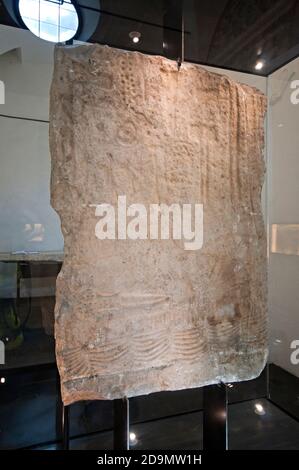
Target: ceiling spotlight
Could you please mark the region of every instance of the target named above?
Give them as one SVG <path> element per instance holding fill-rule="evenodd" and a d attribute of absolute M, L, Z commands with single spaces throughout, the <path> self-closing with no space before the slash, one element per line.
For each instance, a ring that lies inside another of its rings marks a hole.
<path fill-rule="evenodd" d="M 133 31 L 129 33 L 129 35 L 130 39 L 134 42 L 133 43 L 137 44 L 140 40 L 141 36 L 141 33 L 137 31 Z"/>
<path fill-rule="evenodd" d="M 6 381 L 5 377 L 1 377 L 0 381 L 3 385 Z"/>
<path fill-rule="evenodd" d="M 259 415 L 265 415 L 266 413 L 266 412 L 262 404 L 260 403 L 256 403 L 254 406 L 254 412 Z"/>
<path fill-rule="evenodd" d="M 255 65 L 255 69 L 257 70 L 261 70 L 264 66 L 264 62 L 262 60 L 258 60 Z"/>

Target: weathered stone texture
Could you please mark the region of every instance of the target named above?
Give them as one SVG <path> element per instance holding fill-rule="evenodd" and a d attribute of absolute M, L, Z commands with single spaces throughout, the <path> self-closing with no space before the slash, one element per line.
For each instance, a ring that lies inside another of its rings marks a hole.
<path fill-rule="evenodd" d="M 65 243 L 65 259 L 57 281 L 56 320 L 56 350 L 64 403 L 69 404 L 80 399 L 110 399 L 160 391 L 196 387 L 221 381 L 240 381 L 256 377 L 264 367 L 267 355 L 266 289 L 266 240 L 260 201 L 264 174 L 263 147 L 263 123 L 266 104 L 265 97 L 255 89 L 236 83 L 227 77 L 209 72 L 196 65 L 184 64 L 179 72 L 175 63 L 165 59 L 94 45 L 56 49 L 54 74 L 51 91 L 50 143 L 52 158 L 52 204 L 60 216 Z M 181 240 L 98 240 L 93 233 L 97 219 L 92 204 L 108 203 L 117 205 L 117 195 L 126 195 L 128 204 L 179 203 L 204 203 L 204 244 L 200 251 L 185 251 Z"/>

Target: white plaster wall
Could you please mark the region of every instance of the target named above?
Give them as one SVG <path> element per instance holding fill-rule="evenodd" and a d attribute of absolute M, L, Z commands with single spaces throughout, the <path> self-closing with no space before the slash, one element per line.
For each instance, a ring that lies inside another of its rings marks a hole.
<path fill-rule="evenodd" d="M 52 70 L 53 45 L 37 39 L 28 31 L 0 26 L 0 79 L 5 83 L 5 103 L 0 105 L 0 252 L 31 251 L 61 251 L 63 247 L 63 239 L 60 230 L 60 221 L 57 215 L 50 205 L 50 160 L 48 142 L 49 89 L 50 85 Z M 30 118 L 38 121 L 18 119 L 14 117 Z M 1 115 L 7 115 L 13 118 L 1 117 Z M 42 119 L 47 122 L 37 122 Z"/>
<path fill-rule="evenodd" d="M 0 25 L 0 80 L 5 82 L 6 101 L 4 105 L 0 105 L 0 113 L 29 117 L 48 120 L 48 98 L 52 69 L 53 51 L 54 49 L 53 44 L 42 41 L 37 38 L 28 31 Z"/>
<path fill-rule="evenodd" d="M 290 346 L 293 340 L 299 340 L 299 180 L 299 104 L 292 103 L 290 98 L 293 91 L 290 84 L 295 80 L 299 80 L 299 59 L 296 59 L 270 76 L 268 80 L 269 116 L 268 126 L 270 139 L 268 151 L 270 163 L 269 182 L 269 199 L 268 197 L 270 236 L 272 232 L 273 223 L 277 225 L 279 230 L 276 236 L 274 231 L 270 239 L 269 268 L 269 301 L 270 323 L 270 360 L 299 377 L 299 365 L 292 364 L 290 358 L 292 350 Z"/>
<path fill-rule="evenodd" d="M 60 221 L 57 215 L 50 205 L 50 162 L 48 146 L 48 124 L 0 117 L 0 247 L 0 252 L 31 251 L 59 251 L 63 249 L 63 240 L 60 231 Z"/>

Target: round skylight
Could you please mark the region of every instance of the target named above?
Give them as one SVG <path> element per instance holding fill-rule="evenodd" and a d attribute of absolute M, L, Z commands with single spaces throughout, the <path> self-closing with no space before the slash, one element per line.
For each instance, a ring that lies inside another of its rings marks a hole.
<path fill-rule="evenodd" d="M 55 43 L 60 42 L 64 42 L 73 38 L 78 29 L 79 21 L 77 12 L 70 0 L 19 0 L 19 13 L 24 23 L 33 34 L 42 39 Z"/>

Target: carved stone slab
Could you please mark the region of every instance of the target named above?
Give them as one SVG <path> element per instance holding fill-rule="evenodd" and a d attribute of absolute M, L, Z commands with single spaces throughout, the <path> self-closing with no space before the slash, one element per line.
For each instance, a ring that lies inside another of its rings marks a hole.
<path fill-rule="evenodd" d="M 266 103 L 265 97 L 255 89 L 236 83 L 227 77 L 209 72 L 196 65 L 184 64 L 178 73 L 176 63 L 163 58 L 122 51 L 104 46 L 94 45 L 75 47 L 56 47 L 55 68 L 51 91 L 50 142 L 52 161 L 52 204 L 60 217 L 65 243 L 65 255 L 62 269 L 57 279 L 56 320 L 55 328 L 57 361 L 61 377 L 64 404 L 87 399 L 111 399 L 160 391 L 197 387 L 221 381 L 240 381 L 256 377 L 264 367 L 267 356 L 266 279 L 266 238 L 261 209 L 261 189 L 264 175 L 263 146 L 263 125 Z M 95 213 L 96 205 L 106 203 L 116 207 L 119 195 L 125 195 L 129 204 L 203 204 L 203 247 L 197 250 L 185 250 L 183 240 L 143 239 L 99 240 L 95 235 L 95 227 L 99 219 Z"/>

